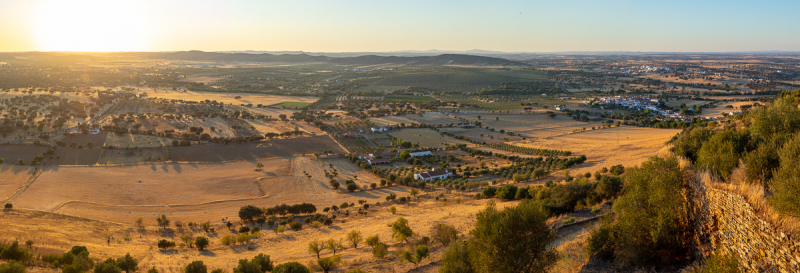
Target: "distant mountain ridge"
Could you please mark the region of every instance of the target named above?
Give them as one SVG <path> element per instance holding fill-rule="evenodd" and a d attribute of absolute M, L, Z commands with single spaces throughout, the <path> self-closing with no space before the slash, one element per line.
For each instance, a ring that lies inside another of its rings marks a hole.
<path fill-rule="evenodd" d="M 316 56 L 303 53 L 299 54 L 276 54 L 262 53 L 258 54 L 244 53 L 226 53 L 195 51 L 182 51 L 178 52 L 167 52 L 151 53 L 147 55 L 152 58 L 194 61 L 251 62 L 309 63 L 318 62 L 347 65 L 367 65 L 390 64 L 427 65 L 475 65 L 498 66 L 527 66 L 527 64 L 500 58 L 460 54 L 443 54 L 432 56 L 389 56 L 367 55 L 348 57 L 338 57 Z"/>

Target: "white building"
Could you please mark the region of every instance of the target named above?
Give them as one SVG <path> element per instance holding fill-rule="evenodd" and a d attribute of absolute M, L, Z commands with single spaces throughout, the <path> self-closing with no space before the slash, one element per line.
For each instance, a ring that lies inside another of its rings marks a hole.
<path fill-rule="evenodd" d="M 427 180 L 442 179 L 450 177 L 453 174 L 448 171 L 450 170 L 439 170 L 431 169 L 431 171 L 415 174 L 415 179 L 418 180 Z"/>
<path fill-rule="evenodd" d="M 410 153 L 411 157 L 417 157 L 430 155 L 432 154 L 431 151 L 422 151 L 418 152 L 412 152 Z"/>

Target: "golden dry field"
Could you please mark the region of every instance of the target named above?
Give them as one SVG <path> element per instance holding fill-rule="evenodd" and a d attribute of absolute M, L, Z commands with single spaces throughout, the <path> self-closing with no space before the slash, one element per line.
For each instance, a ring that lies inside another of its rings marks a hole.
<path fill-rule="evenodd" d="M 594 172 L 602 168 L 620 164 L 627 167 L 636 166 L 650 157 L 658 155 L 661 150 L 665 149 L 666 142 L 682 130 L 678 129 L 660 129 L 624 126 L 605 129 L 594 130 L 555 137 L 513 142 L 508 143 L 517 146 L 571 151 L 575 154 L 586 155 L 587 161 L 570 169 L 571 173 L 575 174 L 589 172 Z"/>
<path fill-rule="evenodd" d="M 161 88 L 139 88 L 136 92 L 140 93 L 145 92 L 152 98 L 158 98 L 172 100 L 200 101 L 209 100 L 235 105 L 246 104 L 252 104 L 254 105 L 261 104 L 265 106 L 277 104 L 284 102 L 300 102 L 313 103 L 319 99 L 315 97 L 299 96 L 281 96 L 251 93 L 217 92 L 204 92 L 196 91 L 172 90 Z M 237 96 L 242 98 L 236 99 Z"/>
<path fill-rule="evenodd" d="M 448 136 L 444 136 L 437 132 L 427 128 L 407 128 L 389 132 L 388 134 L 396 138 L 399 138 L 405 141 L 409 141 L 415 144 L 419 144 L 421 147 L 444 148 L 446 143 L 450 145 L 463 144 L 469 144 L 468 142 L 456 139 Z"/>
<path fill-rule="evenodd" d="M 468 114 L 457 114 L 457 116 L 468 120 L 481 122 L 483 126 L 487 126 L 498 131 L 502 129 L 508 132 L 513 132 L 522 136 L 531 138 L 532 137 L 541 138 L 557 136 L 573 132 L 575 130 L 580 130 L 584 128 L 591 129 L 591 127 L 597 127 L 601 126 L 601 122 L 585 122 L 577 121 L 568 116 L 560 114 L 552 118 L 542 114 L 508 114 L 486 113 L 470 113 Z M 479 121 L 476 116 L 482 116 Z"/>

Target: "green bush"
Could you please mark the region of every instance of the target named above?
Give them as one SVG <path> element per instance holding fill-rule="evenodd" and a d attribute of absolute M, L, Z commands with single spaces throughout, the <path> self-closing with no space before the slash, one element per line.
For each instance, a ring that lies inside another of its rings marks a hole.
<path fill-rule="evenodd" d="M 9 262 L 4 264 L 0 264 L 0 273 L 24 273 L 26 272 L 26 268 L 23 263 L 15 261 L 11 261 Z"/>
<path fill-rule="evenodd" d="M 778 152 L 780 160 L 780 168 L 775 171 L 773 182 L 774 188 L 774 193 L 770 200 L 770 202 L 779 212 L 796 217 L 800 217 L 800 198 L 796 198 L 800 195 L 800 167 L 800 135 L 797 135 L 788 142 L 784 144 L 783 148 Z"/>
<path fill-rule="evenodd" d="M 743 154 L 751 150 L 750 135 L 748 131 L 738 131 L 730 129 L 713 136 L 706 142 L 702 146 L 698 154 L 697 164 L 700 168 L 708 171 L 713 174 L 721 177 L 728 181 L 732 170 L 739 165 L 738 164 Z"/>
<path fill-rule="evenodd" d="M 717 251 L 707 258 L 701 272 L 704 273 L 736 273 L 741 272 L 739 269 L 738 260 L 735 255 L 723 254 L 719 251 Z"/>
<path fill-rule="evenodd" d="M 515 206 L 506 208 L 499 212 L 492 201 L 484 210 L 478 212 L 475 229 L 470 232 L 473 237 L 469 244 L 470 251 L 470 262 L 478 272 L 543 272 L 554 264 L 558 258 L 556 251 L 549 245 L 555 240 L 556 236 L 546 223 L 548 216 L 547 212 L 541 204 L 527 199 Z"/>
<path fill-rule="evenodd" d="M 667 158 L 652 157 L 640 167 L 629 169 L 624 179 L 624 194 L 613 203 L 617 218 L 610 229 L 593 234 L 591 250 L 607 253 L 613 249 L 615 262 L 622 265 L 672 264 L 687 259 L 690 253 L 691 231 L 688 214 L 688 206 L 681 193 L 686 186 L 683 177 L 683 173 L 675 156 Z"/>
<path fill-rule="evenodd" d="M 703 127 L 690 127 L 683 130 L 683 131 L 673 143 L 672 151 L 679 156 L 685 157 L 694 162 L 697 160 L 698 154 L 704 142 L 710 138 L 712 134 L 711 130 Z"/>
<path fill-rule="evenodd" d="M 297 262 L 286 262 L 288 263 L 284 263 L 277 266 L 273 269 L 272 273 L 311 273 L 311 270 L 307 267 Z"/>

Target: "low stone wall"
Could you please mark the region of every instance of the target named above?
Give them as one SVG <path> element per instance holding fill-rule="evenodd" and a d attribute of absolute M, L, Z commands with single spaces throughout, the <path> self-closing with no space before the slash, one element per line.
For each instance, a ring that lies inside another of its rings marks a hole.
<path fill-rule="evenodd" d="M 696 255 L 703 259 L 712 253 L 714 247 L 722 248 L 723 252 L 737 254 L 741 270 L 745 272 L 800 272 L 800 243 L 794 239 L 775 228 L 770 224 L 759 218 L 755 211 L 743 197 L 734 193 L 709 187 L 697 180 L 689 181 L 688 199 L 690 205 L 692 220 L 695 226 Z"/>

